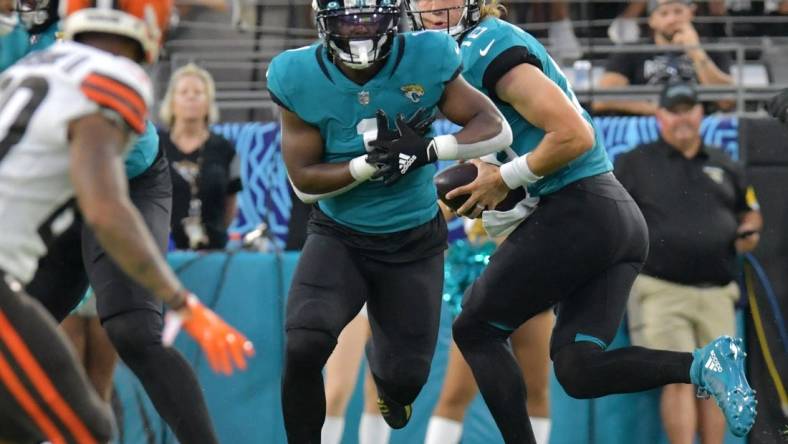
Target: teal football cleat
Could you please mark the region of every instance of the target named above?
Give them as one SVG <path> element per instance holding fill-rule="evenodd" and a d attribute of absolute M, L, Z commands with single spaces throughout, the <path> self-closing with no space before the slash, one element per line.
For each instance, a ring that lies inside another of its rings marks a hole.
<path fill-rule="evenodd" d="M 746 435 L 755 423 L 757 402 L 755 398 L 755 391 L 751 389 L 747 381 L 744 369 L 744 359 L 747 355 L 742 349 L 742 339 L 728 336 L 721 336 L 693 353 L 693 361 L 690 374 L 692 382 L 698 387 L 698 396 L 706 398 L 713 396 L 724 415 L 731 431 L 736 436 L 741 437 Z"/>

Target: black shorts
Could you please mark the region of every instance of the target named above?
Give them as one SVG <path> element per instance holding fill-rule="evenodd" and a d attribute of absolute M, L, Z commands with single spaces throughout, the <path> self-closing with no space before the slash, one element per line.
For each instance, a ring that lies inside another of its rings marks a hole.
<path fill-rule="evenodd" d="M 322 212 L 318 206 L 314 204 L 307 227 L 307 234 L 319 234 L 333 237 L 341 241 L 358 255 L 379 260 L 384 262 L 399 263 L 406 263 L 433 256 L 443 252 L 447 247 L 448 229 L 440 211 L 430 221 L 410 229 L 392 233 L 382 234 L 369 234 L 359 232 L 338 223 Z"/>
<path fill-rule="evenodd" d="M 403 245 L 418 245 L 422 248 L 416 258 L 403 262 L 402 257 L 414 254 L 405 247 L 396 248 L 392 235 L 387 235 L 387 254 L 381 254 L 380 245 L 373 243 L 377 236 L 369 236 L 356 232 L 352 238 L 329 235 L 312 232 L 308 235 L 292 281 L 287 304 L 286 329 L 307 329 L 323 331 L 337 338 L 342 329 L 354 318 L 366 302 L 372 334 L 374 356 L 369 356 L 373 372 L 380 377 L 385 377 L 387 372 L 381 361 L 388 363 L 394 358 L 409 362 L 413 367 L 429 366 L 434 351 L 439 324 L 443 282 L 443 250 L 440 246 L 446 244 L 446 228 L 442 217 L 439 213 L 435 219 L 402 235 Z M 429 255 L 424 255 L 428 245 L 439 245 Z M 361 249 L 358 245 L 374 245 L 372 251 Z M 393 255 L 395 260 L 382 260 Z"/>
<path fill-rule="evenodd" d="M 89 281 L 96 295 L 98 314 L 102 321 L 123 312 L 141 309 L 161 311 L 163 305 L 156 298 L 131 280 L 108 256 L 88 227 L 79 220 L 51 245 L 46 256 L 39 261 L 39 267 L 33 280 L 26 286 L 26 290 L 44 306 L 59 323 L 79 304 L 83 297 Z M 169 236 L 172 193 L 172 187 L 167 159 L 160 155 L 151 167 L 142 174 L 128 181 L 130 197 L 155 239 L 162 252 L 166 251 Z"/>
<path fill-rule="evenodd" d="M 552 194 L 542 197 L 538 209 L 507 238 L 492 256 L 488 266 L 476 282 L 466 291 L 461 316 L 469 316 L 504 330 L 514 330 L 525 321 L 551 307 L 556 307 L 557 315 L 551 346 L 551 355 L 562 346 L 575 341 L 592 341 L 604 347 L 610 344 L 622 318 L 631 286 L 648 254 L 648 234 L 645 221 L 638 207 L 611 172 L 577 181 Z"/>
<path fill-rule="evenodd" d="M 79 216 L 69 229 L 55 239 L 48 249 L 47 255 L 39 260 L 37 269 L 33 279 L 28 283 L 25 289 L 28 294 L 37 299 L 59 324 L 72 310 L 76 308 L 84 296 L 88 286 L 88 280 L 83 261 L 81 249 L 82 229 L 83 221 Z"/>
<path fill-rule="evenodd" d="M 68 342 L 58 331 L 55 323 L 38 302 L 22 292 L 21 287 L 15 291 L 12 287 L 20 284 L 7 282 L 4 274 L 0 271 L 0 441 L 9 441 L 19 443 L 39 443 L 60 434 L 67 443 L 87 442 L 92 437 L 93 442 L 107 442 L 114 428 L 111 410 L 99 397 L 88 380 Z"/>

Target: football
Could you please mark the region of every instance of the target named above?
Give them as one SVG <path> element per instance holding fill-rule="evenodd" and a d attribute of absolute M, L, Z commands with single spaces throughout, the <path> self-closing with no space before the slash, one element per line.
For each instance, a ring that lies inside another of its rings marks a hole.
<path fill-rule="evenodd" d="M 438 172 L 434 177 L 434 183 L 440 200 L 453 210 L 459 209 L 465 202 L 469 195 L 461 195 L 451 199 L 447 199 L 446 195 L 449 191 L 472 182 L 477 177 L 477 167 L 473 163 L 467 162 L 457 164 L 444 169 Z M 519 202 L 526 197 L 525 190 L 521 187 L 509 192 L 505 199 L 498 204 L 495 210 L 500 211 L 507 211 L 511 209 Z"/>

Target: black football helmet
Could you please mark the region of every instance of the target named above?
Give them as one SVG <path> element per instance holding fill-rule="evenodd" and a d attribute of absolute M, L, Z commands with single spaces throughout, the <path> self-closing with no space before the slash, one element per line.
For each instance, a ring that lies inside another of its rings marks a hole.
<path fill-rule="evenodd" d="M 389 53 L 398 27 L 401 12 L 401 0 L 314 0 L 313 4 L 319 33 L 331 55 L 347 66 L 354 69 L 366 69 L 376 61 L 384 59 Z"/>
<path fill-rule="evenodd" d="M 35 35 L 41 33 L 54 23 L 59 20 L 58 10 L 59 4 L 59 0 L 17 0 L 17 8 L 20 20 L 23 23 L 29 34 Z"/>

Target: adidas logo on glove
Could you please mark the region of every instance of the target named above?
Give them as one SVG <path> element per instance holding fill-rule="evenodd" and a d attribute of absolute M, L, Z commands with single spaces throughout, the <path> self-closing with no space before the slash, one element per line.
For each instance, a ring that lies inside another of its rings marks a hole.
<path fill-rule="evenodd" d="M 399 155 L 399 168 L 402 175 L 406 174 L 406 173 L 411 166 L 416 160 L 417 156 L 413 155 L 409 156 L 405 154 L 401 153 Z"/>

